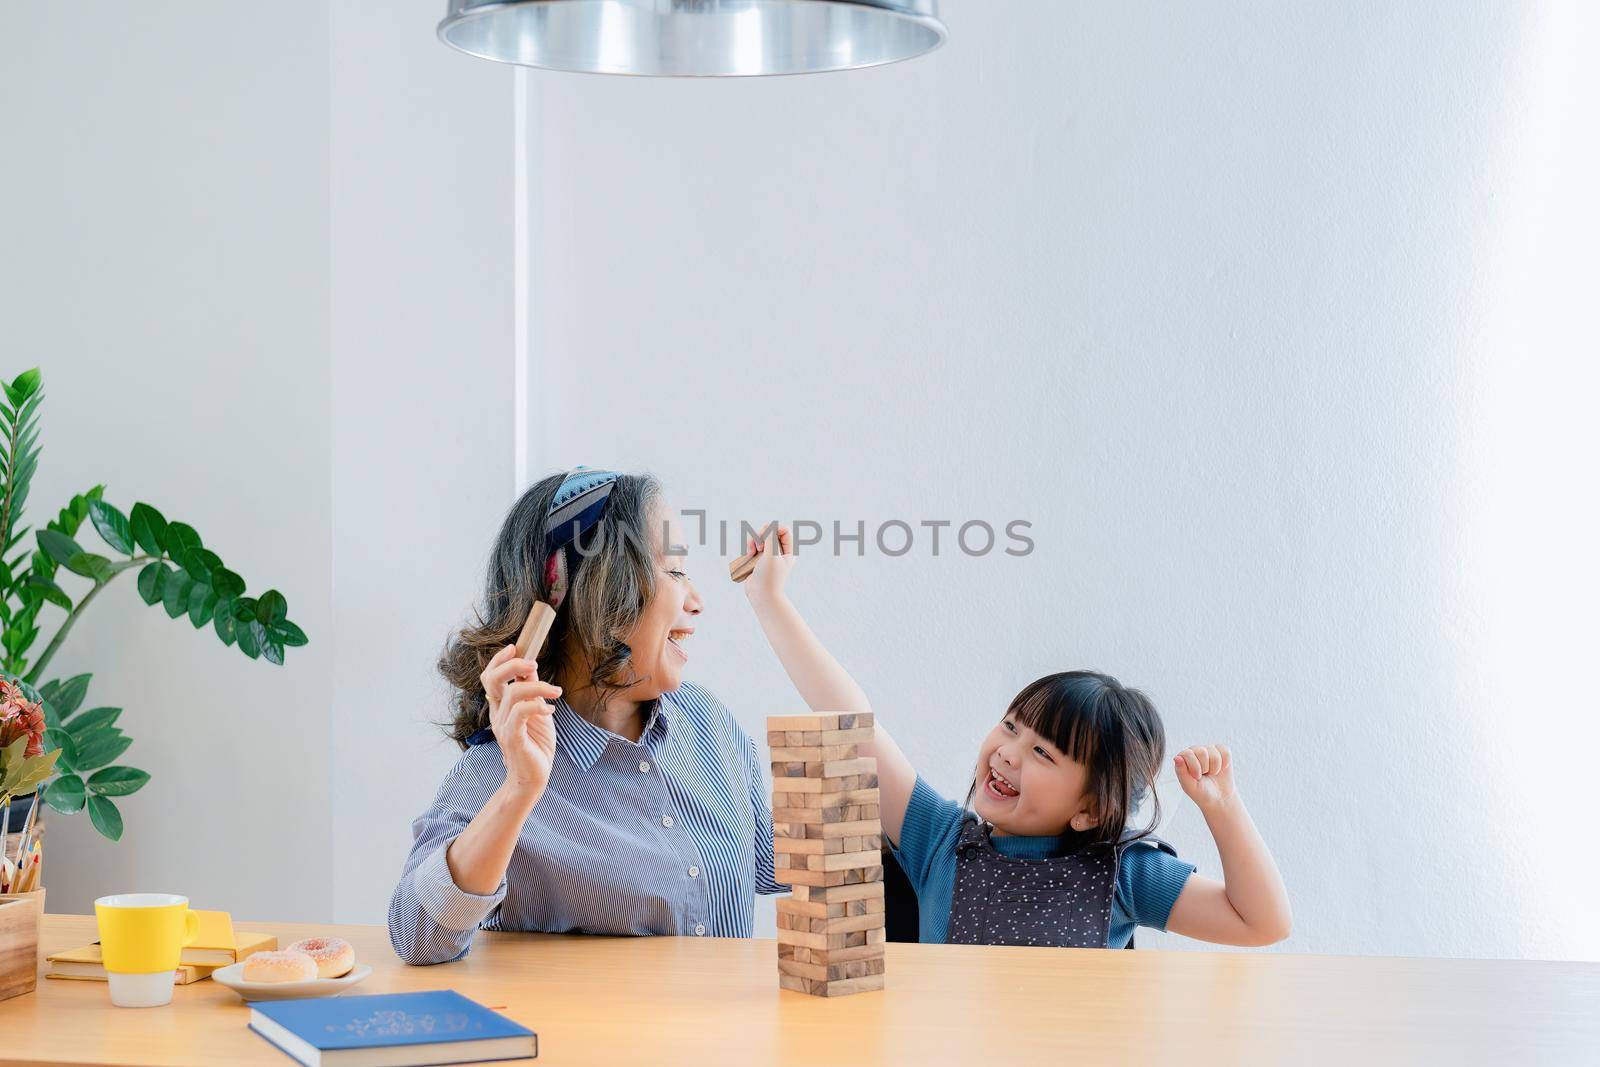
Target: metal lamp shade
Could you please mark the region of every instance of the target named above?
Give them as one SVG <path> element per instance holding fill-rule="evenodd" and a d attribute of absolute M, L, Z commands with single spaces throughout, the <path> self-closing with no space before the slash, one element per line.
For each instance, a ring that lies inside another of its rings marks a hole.
<path fill-rule="evenodd" d="M 937 0 L 450 0 L 448 13 L 437 29 L 442 41 L 469 54 L 502 62 L 563 71 L 659 76 L 741 76 L 782 75 L 850 69 L 891 63 L 930 51 L 943 43 L 947 32 L 937 16 Z"/>

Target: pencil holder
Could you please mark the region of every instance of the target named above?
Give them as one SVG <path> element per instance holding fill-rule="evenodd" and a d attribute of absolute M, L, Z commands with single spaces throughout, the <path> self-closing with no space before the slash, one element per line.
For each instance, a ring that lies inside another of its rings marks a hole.
<path fill-rule="evenodd" d="M 45 890 L 41 889 L 29 893 L 0 897 L 0 1001 L 35 990 L 38 969 L 39 935 Z"/>

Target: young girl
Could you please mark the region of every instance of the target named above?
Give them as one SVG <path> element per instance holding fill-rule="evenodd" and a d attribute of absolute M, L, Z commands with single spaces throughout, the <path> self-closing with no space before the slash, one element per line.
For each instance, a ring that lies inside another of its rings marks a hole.
<path fill-rule="evenodd" d="M 1222 862 L 1224 882 L 1200 876 L 1163 842 L 1128 825 L 1130 815 L 1152 787 L 1164 757 L 1165 739 L 1161 721 L 1149 698 L 1103 674 L 1077 670 L 1040 678 L 1019 693 L 981 745 L 965 805 L 940 796 L 919 776 L 881 724 L 861 754 L 877 756 L 883 832 L 918 895 L 921 942 L 1123 948 L 1139 925 L 1240 947 L 1267 945 L 1289 936 L 1290 904 L 1274 862 L 1236 791 L 1230 753 L 1222 746 L 1189 747 L 1173 759 L 1180 785 L 1207 821 Z M 760 555 L 745 590 L 767 637 L 804 701 L 815 712 L 871 711 L 863 691 L 819 642 L 783 591 L 794 560 L 789 529 L 779 528 L 776 546 L 750 543 Z"/>

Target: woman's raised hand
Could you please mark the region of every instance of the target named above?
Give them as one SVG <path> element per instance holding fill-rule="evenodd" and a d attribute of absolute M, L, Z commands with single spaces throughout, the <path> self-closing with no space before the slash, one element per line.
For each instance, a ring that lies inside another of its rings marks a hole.
<path fill-rule="evenodd" d="M 778 526 L 764 539 L 746 538 L 746 553 L 757 553 L 754 571 L 743 584 L 747 596 L 752 602 L 781 596 L 789 574 L 796 561 L 792 533 L 788 527 Z"/>
<path fill-rule="evenodd" d="M 500 749 L 506 772 L 506 787 L 541 795 L 549 779 L 554 757 L 555 743 L 552 702 L 562 694 L 560 687 L 538 680 L 536 661 L 516 657 L 514 646 L 508 645 L 493 658 L 480 676 L 491 711 L 490 725 Z"/>

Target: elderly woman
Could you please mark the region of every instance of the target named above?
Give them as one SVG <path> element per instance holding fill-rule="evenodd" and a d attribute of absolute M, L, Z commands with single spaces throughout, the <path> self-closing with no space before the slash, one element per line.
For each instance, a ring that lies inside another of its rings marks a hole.
<path fill-rule="evenodd" d="M 395 950 L 408 964 L 432 964 L 465 956 L 476 929 L 750 937 L 754 894 L 787 891 L 774 882 L 773 833 L 756 746 L 714 695 L 681 678 L 701 601 L 672 546 L 682 541 L 652 477 L 581 469 L 539 481 L 514 505 L 495 541 L 479 623 L 454 635 L 439 666 L 456 690 L 452 736 L 464 749 L 428 810 L 413 823 L 414 841 L 389 909 L 389 931 Z M 516 658 L 512 642 L 536 599 L 556 607 L 556 620 L 539 661 Z"/>

